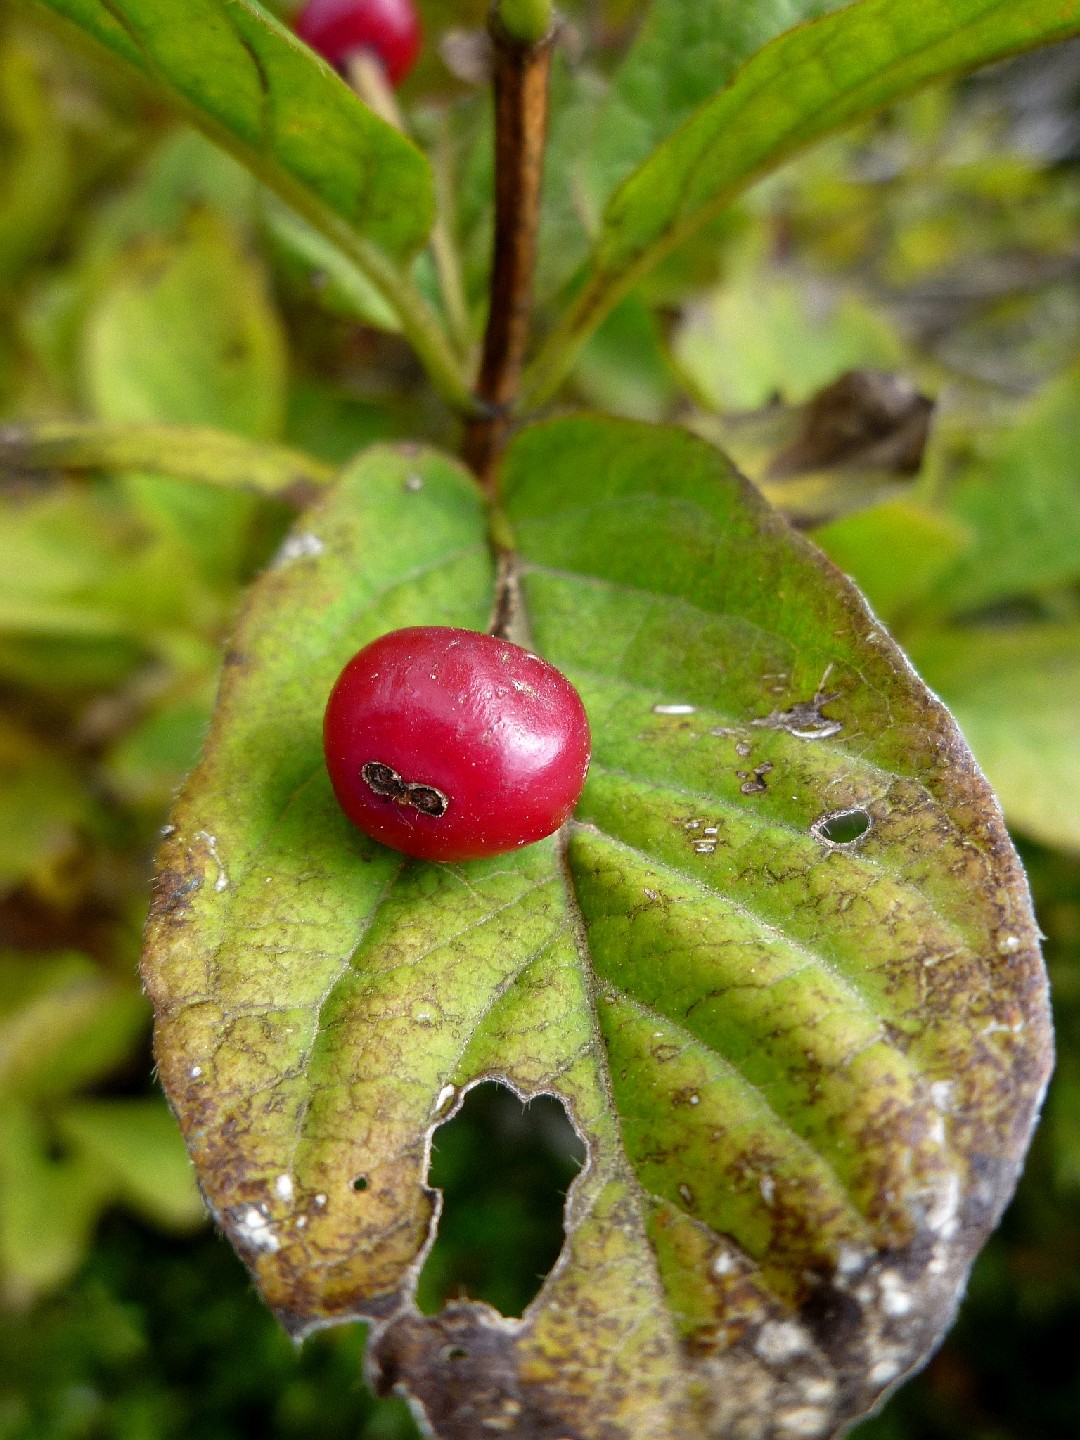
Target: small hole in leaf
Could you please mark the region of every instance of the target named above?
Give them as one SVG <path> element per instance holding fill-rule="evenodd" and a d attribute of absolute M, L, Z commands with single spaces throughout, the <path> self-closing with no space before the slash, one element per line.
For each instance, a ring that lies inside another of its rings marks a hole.
<path fill-rule="evenodd" d="M 560 1099 L 543 1095 L 523 1103 L 507 1086 L 489 1081 L 470 1090 L 457 1114 L 434 1131 L 429 1184 L 444 1193 L 437 1237 L 418 1281 L 417 1304 L 423 1313 L 435 1314 L 450 1300 L 466 1298 L 485 1301 L 509 1318 L 521 1315 L 555 1264 L 563 1245 L 565 1195 L 585 1160 L 585 1147 Z"/>
<path fill-rule="evenodd" d="M 468 1350 L 460 1346 L 452 1346 L 447 1348 L 444 1354 L 444 1358 L 448 1361 L 455 1361 L 468 1359 L 469 1354 Z"/>
<path fill-rule="evenodd" d="M 860 808 L 856 808 L 828 815 L 817 821 L 811 828 L 813 833 L 817 838 L 835 846 L 844 846 L 851 845 L 865 836 L 871 828 L 872 820 L 868 812 Z"/>
<path fill-rule="evenodd" d="M 355 1178 L 351 1183 L 351 1187 L 354 1192 L 364 1192 L 368 1187 L 368 1180 L 366 1176 L 360 1175 Z"/>

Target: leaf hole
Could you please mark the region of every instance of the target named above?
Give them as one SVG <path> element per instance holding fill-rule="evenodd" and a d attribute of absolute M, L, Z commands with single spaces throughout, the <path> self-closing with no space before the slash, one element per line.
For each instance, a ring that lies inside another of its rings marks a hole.
<path fill-rule="evenodd" d="M 369 1182 L 367 1177 L 363 1175 L 359 1175 L 351 1181 L 351 1189 L 355 1192 L 359 1193 L 367 1190 Z"/>
<path fill-rule="evenodd" d="M 467 1349 L 461 1346 L 449 1346 L 444 1352 L 444 1360 L 451 1361 L 467 1360 L 469 1357 L 469 1353 Z"/>
<path fill-rule="evenodd" d="M 861 808 L 853 808 L 826 815 L 811 825 L 811 832 L 816 838 L 836 847 L 840 847 L 853 845 L 868 833 L 872 825 L 872 818 L 868 812 Z"/>
<path fill-rule="evenodd" d="M 485 1301 L 507 1317 L 520 1317 L 557 1261 L 565 1239 L 564 1210 L 566 1194 L 585 1161 L 586 1149 L 560 1098 L 542 1095 L 524 1102 L 506 1085 L 488 1081 L 470 1090 L 456 1116 L 435 1128 L 428 1184 L 443 1193 L 443 1205 L 437 1236 L 418 1280 L 417 1303 L 423 1314 L 436 1314 L 448 1301 L 466 1299 Z"/>

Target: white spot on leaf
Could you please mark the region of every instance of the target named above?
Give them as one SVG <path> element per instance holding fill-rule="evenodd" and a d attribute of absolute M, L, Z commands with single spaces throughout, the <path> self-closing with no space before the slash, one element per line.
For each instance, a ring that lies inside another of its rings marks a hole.
<path fill-rule="evenodd" d="M 756 1353 L 767 1363 L 777 1365 L 782 1364 L 807 1351 L 810 1347 L 810 1341 L 802 1327 L 791 1321 L 766 1322 L 759 1333 L 755 1346 Z"/>
<path fill-rule="evenodd" d="M 797 1440 L 815 1440 L 826 1433 L 830 1426 L 831 1420 L 830 1413 L 818 1407 L 806 1406 L 781 1413 L 777 1418 L 777 1426 L 780 1432 Z"/>
<path fill-rule="evenodd" d="M 206 844 L 217 868 L 218 872 L 214 885 L 215 893 L 222 893 L 229 885 L 227 873 L 218 853 L 218 842 L 216 837 L 204 830 L 197 833 L 197 839 L 202 839 Z"/>
<path fill-rule="evenodd" d="M 236 1232 L 240 1241 L 252 1248 L 274 1254 L 280 1247 L 280 1242 L 268 1220 L 257 1207 L 252 1206 L 247 1208 L 239 1219 L 234 1222 Z"/>
<path fill-rule="evenodd" d="M 324 553 L 325 547 L 319 537 L 309 531 L 288 536 L 279 549 L 273 563 L 273 568 L 279 568 L 300 559 L 318 557 Z"/>

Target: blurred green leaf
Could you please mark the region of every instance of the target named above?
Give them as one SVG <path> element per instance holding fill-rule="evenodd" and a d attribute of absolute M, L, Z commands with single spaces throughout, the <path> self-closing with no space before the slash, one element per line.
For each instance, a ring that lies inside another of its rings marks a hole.
<path fill-rule="evenodd" d="M 152 1223 L 179 1231 L 189 1230 L 206 1220 L 206 1212 L 196 1184 L 194 1172 L 174 1117 L 159 1099 L 85 1101 L 66 1105 L 55 1118 L 58 1133 L 87 1164 L 106 1176 L 116 1197 Z"/>
<path fill-rule="evenodd" d="M 192 217 L 179 244 L 151 242 L 130 252 L 89 319 L 84 345 L 85 385 L 100 417 L 121 424 L 212 425 L 257 439 L 271 439 L 281 430 L 287 362 L 283 332 L 270 304 L 260 269 L 219 220 L 206 213 Z"/>
<path fill-rule="evenodd" d="M 286 437 L 290 443 L 338 469 L 373 443 L 412 436 L 422 422 L 419 411 L 422 400 L 397 395 L 366 398 L 355 395 L 349 387 L 335 385 L 315 379 L 306 379 L 291 386 L 286 424 Z"/>
<path fill-rule="evenodd" d="M 950 491 L 945 499 L 951 513 L 973 533 L 973 545 L 943 578 L 935 599 L 954 610 L 971 609 L 995 600 L 1033 593 L 1080 578 L 1080 369 L 1073 370 L 1040 393 L 1015 425 L 997 435 L 982 459 Z"/>
<path fill-rule="evenodd" d="M 6 633 L 0 617 L 0 674 L 6 682 L 24 687 L 31 692 L 57 698 L 109 688 L 122 684 L 145 657 L 145 648 L 128 639 L 100 637 L 90 640 L 61 636 L 45 636 L 32 632 L 22 635 Z"/>
<path fill-rule="evenodd" d="M 150 242 L 129 253 L 87 320 L 83 344 L 84 381 L 98 416 L 108 422 L 124 425 L 172 424 L 217 427 L 256 439 L 271 439 L 279 435 L 284 419 L 287 355 L 281 325 L 270 303 L 260 268 L 219 220 L 207 213 L 191 217 L 184 238 L 176 243 Z M 162 521 L 178 541 L 191 548 L 209 579 L 233 579 L 247 559 L 247 538 L 257 509 L 255 500 L 238 494 L 221 494 L 148 475 L 131 475 L 127 490 L 146 513 Z"/>
<path fill-rule="evenodd" d="M 80 1157 L 56 1155 L 45 1123 L 25 1108 L 9 1103 L 0 1105 L 0 1300 L 10 1306 L 23 1306 L 41 1294 L 60 1285 L 75 1272 L 84 1259 L 100 1209 L 107 1202 L 110 1181 L 101 1168 Z"/>
<path fill-rule="evenodd" d="M 0 715 L 0 895 L 23 883 L 48 902 L 63 906 L 76 896 L 81 888 L 78 862 L 84 838 L 80 831 L 92 821 L 93 808 L 78 774 L 62 757 Z"/>
<path fill-rule="evenodd" d="M 3 135 L 3 147 L 0 151 L 0 284 L 10 286 L 27 263 L 43 252 L 55 239 L 67 219 L 73 190 L 72 161 L 68 136 L 56 112 L 34 59 L 19 44 L 9 41 L 0 47 L 0 131 Z"/>
<path fill-rule="evenodd" d="M 152 653 L 188 669 L 214 665 L 217 651 L 211 641 L 224 618 L 221 600 L 200 585 L 186 540 L 153 533 L 107 487 L 60 486 L 5 509 L 0 542 L 0 670 L 46 690 L 114 682 Z M 249 505 L 252 497 L 225 495 L 226 503 Z M 152 498 L 168 482 L 148 482 Z M 153 520 L 158 513 L 149 502 L 144 515 Z"/>
<path fill-rule="evenodd" d="M 575 387 L 585 402 L 609 413 L 635 419 L 660 420 L 667 416 L 679 392 L 676 376 L 667 354 L 658 319 L 638 295 L 632 295 L 613 311 L 582 352 L 574 376 Z"/>
<path fill-rule="evenodd" d="M 132 729 L 110 750 L 105 762 L 105 772 L 111 790 L 128 806 L 149 811 L 155 819 L 166 809 L 182 781 L 195 764 L 207 729 L 212 703 L 212 686 L 207 686 L 208 693 L 202 698 L 183 697 L 159 707 Z"/>
<path fill-rule="evenodd" d="M 79 955 L 20 957 L 11 954 L 0 956 L 0 1095 L 39 1098 L 61 1096 L 111 1075 L 129 1057 L 134 1041 L 145 1032 L 149 1012 L 144 997 L 133 987 L 110 977 L 89 959 Z"/>
<path fill-rule="evenodd" d="M 814 540 L 836 565 L 859 585 L 878 617 L 889 625 L 912 610 L 933 590 L 935 584 L 972 542 L 971 532 L 954 519 L 908 498 L 881 504 L 843 518 L 815 531 Z"/>
<path fill-rule="evenodd" d="M 1080 851 L 1080 626 L 1043 624 L 1006 627 L 998 630 L 967 628 L 915 634 L 908 640 L 913 663 L 952 711 L 999 798 L 1011 825 L 1041 843 Z"/>
<path fill-rule="evenodd" d="M 543 202 L 539 234 L 536 288 L 540 304 L 553 300 L 567 280 L 588 259 L 591 233 L 578 165 L 585 140 L 592 128 L 605 90 L 601 78 L 584 65 L 571 66 L 557 53 L 552 68 L 548 146 L 546 151 Z M 493 152 L 493 138 L 485 127 L 482 142 Z M 485 181 L 492 161 L 485 156 Z M 485 200 L 491 195 L 491 180 L 485 187 Z"/>
<path fill-rule="evenodd" d="M 594 731 L 594 764 L 575 821 L 560 838 L 471 866 L 425 866 L 379 847 L 351 827 L 337 809 L 322 762 L 320 712 L 342 662 L 368 639 L 407 623 L 487 624 L 493 581 L 484 510 L 471 480 L 455 463 L 416 449 L 369 451 L 301 523 L 282 563 L 260 580 L 238 631 L 204 758 L 178 803 L 160 860 L 143 970 L 157 1013 L 156 1057 L 212 1206 L 274 1307 L 297 1333 L 333 1319 L 394 1315 L 372 1344 L 438 1425 L 467 1393 L 470 1418 L 444 1433 L 469 1436 L 497 1411 L 504 1385 L 572 1429 L 587 1409 L 647 1440 L 701 1430 L 685 1394 L 692 1385 L 713 1433 L 802 1412 L 806 1374 L 818 1381 L 820 1434 L 865 1411 L 949 1320 L 969 1262 L 1007 1198 L 1050 1063 L 1046 995 L 1022 874 L 988 791 L 954 727 L 850 588 L 765 506 L 719 452 L 679 430 L 581 418 L 524 431 L 509 450 L 503 477 L 533 640 L 582 690 Z M 408 1303 L 435 1212 L 426 1172 L 431 1131 L 466 1086 L 495 1074 L 524 1094 L 561 1097 L 590 1153 L 569 1205 L 565 1257 L 515 1330 L 468 1306 L 427 1320 Z"/>
<path fill-rule="evenodd" d="M 817 297 L 816 311 L 806 286 L 793 279 L 773 278 L 754 265 L 746 265 L 702 304 L 689 309 L 672 342 L 675 356 L 702 403 L 720 411 L 757 409 L 778 398 L 792 405 L 805 400 L 848 370 L 866 368 L 894 369 L 903 365 L 904 349 L 893 327 L 851 292 Z"/>
<path fill-rule="evenodd" d="M 181 125 L 167 131 L 126 186 L 93 213 L 85 244 L 90 256 L 97 261 L 110 256 L 122 248 L 156 238 L 165 239 L 179 234 L 194 210 L 207 209 L 224 218 L 241 234 L 252 229 L 258 210 L 258 182 L 238 161 L 197 131 Z"/>

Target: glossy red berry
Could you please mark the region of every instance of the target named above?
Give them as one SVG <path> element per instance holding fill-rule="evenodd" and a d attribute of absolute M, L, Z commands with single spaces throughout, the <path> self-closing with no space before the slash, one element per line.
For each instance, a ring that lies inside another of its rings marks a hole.
<path fill-rule="evenodd" d="M 422 45 L 421 23 L 413 0 L 309 0 L 294 22 L 297 34 L 332 65 L 343 70 L 352 55 L 359 51 L 371 52 L 380 60 L 391 84 L 398 86 L 416 64 Z"/>
<path fill-rule="evenodd" d="M 590 759 L 590 732 L 583 704 L 575 688 L 555 667 L 521 647 L 484 634 L 444 627 L 414 627 L 387 634 L 361 650 L 346 666 L 329 697 L 324 726 L 325 759 L 336 795 L 347 816 L 366 834 L 388 846 L 425 860 L 460 861 L 505 853 L 551 835 L 567 819 L 582 791 Z"/>

